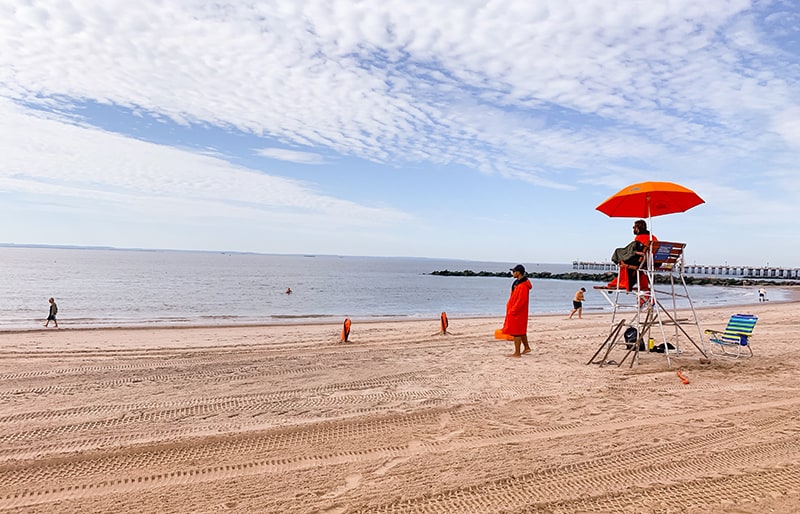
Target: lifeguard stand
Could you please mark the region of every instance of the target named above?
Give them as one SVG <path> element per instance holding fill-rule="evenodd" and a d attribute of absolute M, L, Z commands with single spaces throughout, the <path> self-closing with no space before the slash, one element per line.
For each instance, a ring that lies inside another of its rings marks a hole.
<path fill-rule="evenodd" d="M 609 363 L 608 356 L 617 344 L 625 326 L 637 328 L 637 340 L 632 344 L 628 341 L 625 355 L 616 365 L 621 365 L 632 352 L 631 366 L 638 361 L 639 351 L 643 349 L 650 350 L 662 343 L 667 363 L 671 368 L 671 357 L 682 353 L 681 338 L 685 337 L 706 359 L 708 357 L 701 327 L 683 275 L 685 243 L 662 241 L 653 241 L 652 245 L 645 253 L 643 264 L 636 271 L 648 277 L 648 285 L 646 289 L 641 288 L 641 279 L 636 280 L 636 286 L 630 290 L 595 286 L 603 291 L 603 295 L 609 302 L 612 308 L 611 333 L 588 363 L 592 363 L 597 356 L 605 350 L 603 358 L 599 362 L 601 366 Z M 691 317 L 682 319 L 678 317 L 678 298 L 683 298 L 687 300 L 691 313 Z M 667 284 L 656 284 L 656 276 L 669 276 L 669 289 L 661 288 Z M 617 321 L 618 314 L 625 311 L 633 311 L 629 323 L 624 319 Z M 697 331 L 697 342 L 686 329 L 693 331 L 692 325 Z M 668 301 L 671 305 L 665 306 L 663 301 Z M 668 329 L 674 326 L 674 333 Z M 647 342 L 653 339 L 652 346 Z"/>

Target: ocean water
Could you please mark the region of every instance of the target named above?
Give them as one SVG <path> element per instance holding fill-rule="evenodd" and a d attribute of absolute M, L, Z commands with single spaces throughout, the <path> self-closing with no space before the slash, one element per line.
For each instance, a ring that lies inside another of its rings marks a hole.
<path fill-rule="evenodd" d="M 516 263 L 485 262 L 438 259 L 247 254 L 235 253 L 3 247 L 0 252 L 3 293 L 0 297 L 0 330 L 38 328 L 48 313 L 48 297 L 54 297 L 59 307 L 58 321 L 62 327 L 98 327 L 121 326 L 256 324 L 361 319 L 438 318 L 443 310 L 450 317 L 502 316 L 513 279 L 488 277 L 446 277 L 429 275 L 436 270 L 506 271 Z M 591 288 L 601 282 L 586 282 L 534 279 L 530 310 L 532 314 L 570 313 L 573 294 L 580 287 L 587 288 L 585 312 L 609 311 L 611 307 L 601 293 Z M 689 291 L 695 307 L 751 304 L 758 301 L 755 287 L 690 286 Z M 572 272 L 571 264 L 524 263 L 530 272 Z M 767 294 L 773 302 L 788 298 L 788 292 L 772 287 Z M 293 295 L 284 294 L 291 287 Z"/>

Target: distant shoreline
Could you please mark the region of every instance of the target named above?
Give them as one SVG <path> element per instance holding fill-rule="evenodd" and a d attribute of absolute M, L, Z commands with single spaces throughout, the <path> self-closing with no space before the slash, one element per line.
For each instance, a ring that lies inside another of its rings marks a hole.
<path fill-rule="evenodd" d="M 85 250 L 96 251 L 117 251 L 150 252 L 197 253 L 243 255 L 254 255 L 300 257 L 312 258 L 317 257 L 358 258 L 395 259 L 440 260 L 471 262 L 494 262 L 501 263 L 506 261 L 486 261 L 479 259 L 468 259 L 453 257 L 426 257 L 397 255 L 393 256 L 351 255 L 316 253 L 274 253 L 234 250 L 202 249 L 149 248 L 135 247 L 121 247 L 97 245 L 60 245 L 48 244 L 0 242 L 0 248 L 21 249 Z M 570 262 L 543 262 L 531 263 L 535 265 L 561 265 L 568 266 L 576 261 Z M 760 268 L 757 266 L 732 266 L 735 267 L 745 267 Z M 494 272 L 475 272 L 479 273 L 496 273 Z M 759 284 L 763 282 L 756 277 Z"/>
<path fill-rule="evenodd" d="M 118 325 L 79 327 L 69 327 L 69 320 L 63 320 L 58 329 L 44 328 L 38 322 L 32 328 L 22 328 L 0 329 L 0 334 L 48 333 L 69 332 L 127 331 L 170 330 L 228 330 L 241 329 L 316 326 L 341 327 L 343 318 L 339 320 L 304 318 L 298 318 L 296 322 L 279 321 L 273 322 L 247 322 L 241 323 L 207 324 L 188 322 L 184 324 L 166 324 Z M 350 316 L 354 324 L 363 325 L 430 322 L 433 329 L 440 320 L 436 317 L 404 317 L 398 316 L 368 317 Z M 770 305 L 800 304 L 800 288 L 792 291 L 792 299 L 762 303 L 746 303 L 732 304 L 722 307 L 718 305 L 710 306 L 696 306 L 694 311 L 719 311 L 729 307 L 738 309 L 756 306 L 763 308 Z M 456 316 L 449 316 L 449 321 L 482 321 L 495 319 L 502 324 L 503 315 L 469 315 L 464 317 Z M 542 313 L 530 312 L 531 319 L 552 319 L 563 318 L 564 313 Z M 591 308 L 584 310 L 584 317 L 611 317 L 609 312 L 593 312 Z M 689 312 L 690 308 L 678 308 L 678 312 Z"/>

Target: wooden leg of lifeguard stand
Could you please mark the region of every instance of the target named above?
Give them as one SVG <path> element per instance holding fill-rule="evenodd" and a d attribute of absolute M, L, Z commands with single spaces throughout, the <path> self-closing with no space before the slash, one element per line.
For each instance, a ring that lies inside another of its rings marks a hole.
<path fill-rule="evenodd" d="M 606 363 L 609 354 L 626 320 L 622 319 L 614 328 L 606 339 L 587 363 L 587 365 L 594 363 L 594 360 L 597 356 L 603 349 L 607 345 L 606 351 L 602 359 L 599 363 L 601 367 Z"/>

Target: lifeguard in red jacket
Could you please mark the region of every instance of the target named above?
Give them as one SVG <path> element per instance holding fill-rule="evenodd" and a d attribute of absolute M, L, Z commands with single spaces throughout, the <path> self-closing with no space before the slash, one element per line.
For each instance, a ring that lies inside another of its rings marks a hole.
<path fill-rule="evenodd" d="M 508 334 L 514 337 L 515 352 L 509 357 L 518 357 L 531 351 L 528 341 L 527 334 L 529 303 L 529 294 L 532 287 L 530 280 L 528 278 L 523 265 L 519 264 L 511 268 L 512 274 L 515 279 L 511 289 L 511 294 L 506 306 L 506 314 L 502 331 L 503 333 Z"/>
<path fill-rule="evenodd" d="M 620 271 L 617 277 L 610 282 L 607 287 L 625 289 L 630 292 L 635 286 L 638 278 L 640 291 L 645 291 L 649 290 L 649 281 L 645 272 L 640 269 L 646 262 L 646 254 L 650 252 L 651 246 L 659 240 L 649 232 L 645 219 L 640 219 L 635 221 L 633 226 L 634 240 L 632 243 L 636 243 L 637 253 L 632 262 L 620 262 Z"/>

